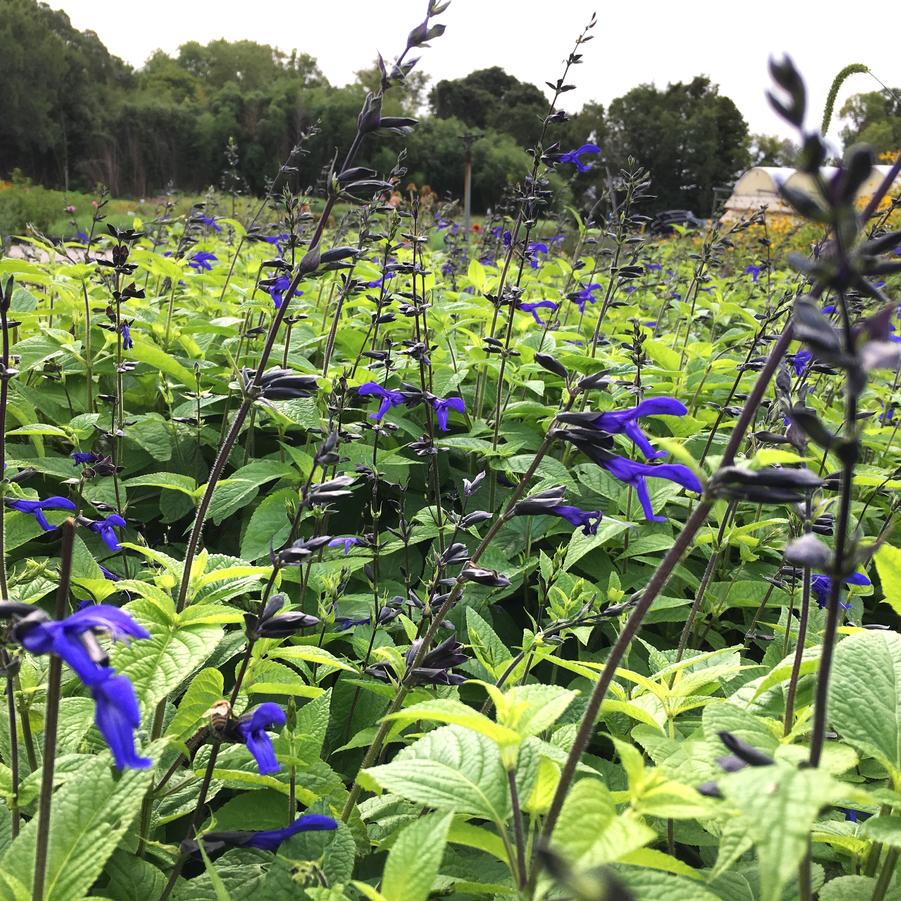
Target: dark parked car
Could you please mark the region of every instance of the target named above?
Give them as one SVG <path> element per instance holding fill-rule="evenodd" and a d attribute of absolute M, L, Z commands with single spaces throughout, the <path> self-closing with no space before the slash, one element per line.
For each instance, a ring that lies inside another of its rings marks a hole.
<path fill-rule="evenodd" d="M 673 232 L 673 226 L 683 226 L 700 230 L 706 226 L 706 222 L 688 210 L 670 210 L 659 213 L 651 222 L 650 231 L 655 234 L 667 234 Z"/>

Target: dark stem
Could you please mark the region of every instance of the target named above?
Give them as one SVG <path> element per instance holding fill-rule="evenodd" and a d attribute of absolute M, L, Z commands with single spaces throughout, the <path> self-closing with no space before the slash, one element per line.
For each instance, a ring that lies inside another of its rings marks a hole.
<path fill-rule="evenodd" d="M 522 813 L 516 784 L 515 767 L 507 770 L 508 783 L 511 801 L 514 837 L 516 849 L 517 884 L 520 889 L 524 889 L 527 883 L 526 860 L 526 854 Z"/>
<path fill-rule="evenodd" d="M 50 658 L 45 716 L 41 787 L 39 803 L 32 896 L 34 901 L 43 901 L 50 833 L 50 821 L 55 769 L 62 661 L 58 655 L 52 654 Z M 75 520 L 69 517 L 60 527 L 62 535 L 59 582 L 55 606 L 55 618 L 58 622 L 66 617 L 68 607 L 75 531 Z"/>

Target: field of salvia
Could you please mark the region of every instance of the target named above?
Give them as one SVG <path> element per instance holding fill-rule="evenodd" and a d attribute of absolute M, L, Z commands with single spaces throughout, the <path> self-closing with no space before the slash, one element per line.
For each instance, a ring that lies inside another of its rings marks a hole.
<path fill-rule="evenodd" d="M 126 230 L 106 225 L 101 195 L 90 232 L 62 245 L 31 236 L 0 262 L 1 617 L 5 702 L 0 719 L 0 899 L 281 899 L 423 901 L 428 897 L 613 901 L 850 901 L 901 898 L 901 588 L 898 279 L 897 165 L 874 197 L 857 196 L 874 160 L 866 148 L 852 148 L 838 169 L 824 171 L 825 145 L 806 125 L 804 84 L 789 60 L 772 63 L 774 104 L 799 131 L 802 168 L 816 177 L 814 195 L 787 194 L 799 217 L 791 228 L 762 211 L 698 231 L 651 238 L 641 204 L 654 187 L 639 165 L 615 176 L 603 215 L 557 208 L 547 178 L 588 167 L 599 148 L 554 145 L 559 105 L 593 25 L 572 50 L 526 172 L 506 205 L 466 230 L 459 206 L 404 191 L 403 158 L 391 174 L 354 166 L 360 145 L 415 123 L 381 115 L 381 94 L 370 96 L 317 204 L 289 189 L 304 152 L 296 149 L 255 211 L 235 216 L 230 198 L 208 198 L 184 216 L 163 205 Z M 436 2 L 382 82 L 386 92 L 410 69 L 409 54 L 441 34 Z"/>

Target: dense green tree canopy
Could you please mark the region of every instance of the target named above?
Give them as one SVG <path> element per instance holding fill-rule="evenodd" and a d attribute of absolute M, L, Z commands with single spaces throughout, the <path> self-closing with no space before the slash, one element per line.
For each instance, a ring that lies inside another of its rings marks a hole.
<path fill-rule="evenodd" d="M 856 94 L 850 97 L 842 107 L 840 114 L 848 122 L 841 134 L 846 147 L 859 142 L 867 143 L 873 146 L 876 152 L 897 152 L 901 147 L 901 89 Z"/>
<path fill-rule="evenodd" d="M 109 53 L 94 33 L 74 30 L 66 15 L 34 0 L 0 0 L 0 52 L 6 76 L 0 96 L 0 178 L 16 170 L 46 185 L 90 188 L 102 181 L 116 194 L 146 196 L 171 185 L 188 192 L 222 184 L 226 145 L 233 139 L 238 149 L 237 173 L 246 190 L 261 192 L 305 132 L 316 132 L 304 144 L 304 159 L 294 187 L 314 185 L 338 148 L 350 142 L 364 93 L 379 86 L 377 64 L 358 71 L 355 82 L 342 88 L 330 85 L 311 55 L 294 50 L 290 54 L 252 41 L 185 42 L 173 56 L 157 50 L 137 72 Z M 612 103 L 608 116 L 601 104 L 589 103 L 548 126 L 544 146 L 556 141 L 564 152 L 591 141 L 603 148 L 586 173 L 567 165 L 560 174 L 571 180 L 571 201 L 589 207 L 605 182 L 632 157 L 651 170 L 658 208 L 690 206 L 703 213 L 709 210 L 713 187 L 727 183 L 747 161 L 747 127 L 734 105 L 703 77 L 662 90 L 642 85 Z M 526 148 L 534 146 L 549 108 L 544 91 L 495 67 L 477 70 L 462 78 L 439 81 L 429 92 L 427 75 L 414 69 L 405 87 L 388 95 L 383 113 L 418 117 L 420 124 L 411 137 L 368 139 L 360 161 L 387 172 L 394 164 L 405 145 L 408 182 L 429 186 L 441 195 L 461 195 L 464 163 L 463 134 L 476 130 L 481 136 L 474 146 L 473 203 L 477 211 L 497 202 L 507 187 L 528 171 Z M 866 128 L 874 117 L 863 111 L 853 120 Z"/>
<path fill-rule="evenodd" d="M 609 157 L 621 166 L 630 155 L 651 171 L 657 209 L 690 208 L 700 215 L 710 214 L 715 187 L 730 184 L 734 178 L 749 162 L 747 124 L 732 101 L 718 93 L 718 89 L 707 77 L 699 76 L 686 84 L 679 82 L 660 89 L 651 84 L 640 85 L 612 102 L 608 115 Z"/>

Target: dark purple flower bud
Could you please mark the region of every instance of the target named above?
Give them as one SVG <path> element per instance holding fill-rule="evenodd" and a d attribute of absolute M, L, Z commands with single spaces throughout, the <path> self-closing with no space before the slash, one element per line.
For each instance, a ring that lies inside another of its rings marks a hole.
<path fill-rule="evenodd" d="M 508 587 L 511 583 L 509 579 L 496 571 L 477 567 L 468 567 L 461 571 L 461 578 L 465 581 L 470 581 L 482 585 L 494 588 L 503 588 Z"/>
<path fill-rule="evenodd" d="M 459 523 L 459 527 L 462 529 L 466 529 L 483 522 L 490 520 L 494 515 L 488 511 L 473 511 L 462 518 Z"/>
<path fill-rule="evenodd" d="M 545 369 L 559 376 L 565 380 L 570 376 L 565 366 L 549 354 L 539 353 L 535 353 L 535 361 Z"/>
<path fill-rule="evenodd" d="M 486 471 L 482 471 L 473 478 L 473 480 L 463 479 L 464 497 L 472 497 L 486 477 Z"/>
<path fill-rule="evenodd" d="M 260 393 L 263 398 L 271 401 L 304 398 L 312 396 L 318 388 L 318 375 L 302 375 L 291 370 L 275 367 L 264 372 L 260 380 Z M 249 370 L 245 370 L 245 383 L 249 388 L 256 373 Z"/>
<path fill-rule="evenodd" d="M 442 555 L 440 556 L 438 561 L 439 565 L 443 567 L 462 564 L 468 562 L 470 555 L 465 543 L 455 542 L 446 548 Z"/>
<path fill-rule="evenodd" d="M 720 739 L 730 752 L 750 766 L 768 766 L 774 764 L 774 759 L 755 748 L 733 734 L 726 731 L 720 731 L 718 734 Z"/>

